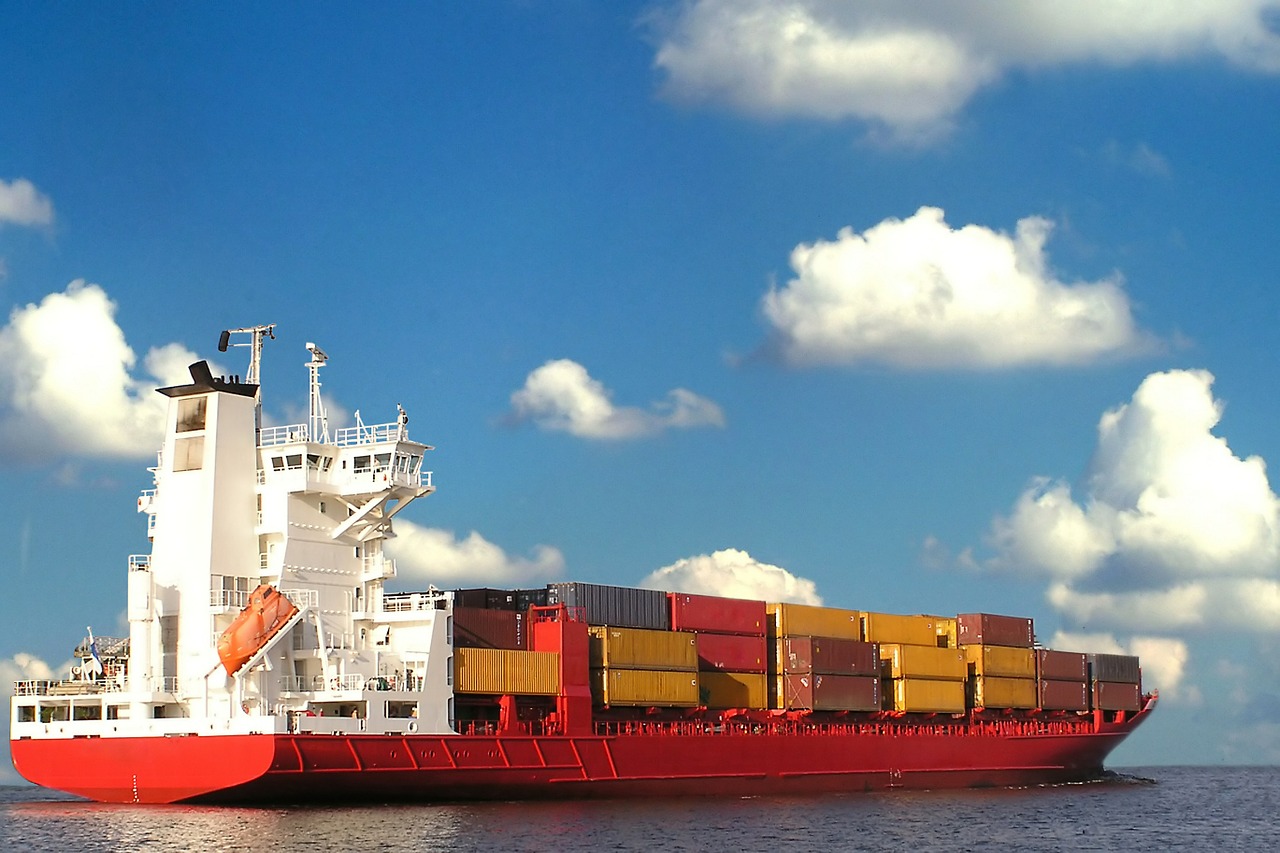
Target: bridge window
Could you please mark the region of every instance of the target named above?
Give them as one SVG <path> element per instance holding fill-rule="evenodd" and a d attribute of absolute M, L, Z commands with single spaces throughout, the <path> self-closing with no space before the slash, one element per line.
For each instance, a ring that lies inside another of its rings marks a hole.
<path fill-rule="evenodd" d="M 200 436 L 183 439 L 178 439 L 175 444 L 174 472 L 197 470 L 202 468 L 203 457 L 204 437 Z"/>
<path fill-rule="evenodd" d="M 179 398 L 176 431 L 183 432 L 203 430 L 206 424 L 206 416 L 207 396 Z"/>

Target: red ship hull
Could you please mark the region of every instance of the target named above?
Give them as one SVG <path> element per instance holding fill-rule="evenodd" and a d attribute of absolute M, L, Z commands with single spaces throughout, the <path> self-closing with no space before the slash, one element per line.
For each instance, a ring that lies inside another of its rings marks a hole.
<path fill-rule="evenodd" d="M 668 731 L 607 736 L 248 735 L 12 741 L 14 766 L 32 782 L 100 801 L 160 803 L 179 802 L 313 803 L 323 801 L 372 801 L 578 798 L 689 795 L 746 795 L 1032 785 L 1089 780 L 1102 774 L 1104 758 L 1149 714 L 1155 699 L 1149 699 L 1142 711 L 1120 722 L 1094 722 L 1088 727 L 1015 720 L 978 724 L 862 727 L 857 733 L 830 726 L 828 732 L 675 734 Z"/>

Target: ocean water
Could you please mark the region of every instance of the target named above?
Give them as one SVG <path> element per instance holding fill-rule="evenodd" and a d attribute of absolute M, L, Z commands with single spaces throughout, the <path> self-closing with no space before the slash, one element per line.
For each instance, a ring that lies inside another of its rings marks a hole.
<path fill-rule="evenodd" d="M 147 850 L 558 851 L 771 851 L 913 851 L 1162 851 L 1173 850 L 1280 851 L 1280 767 L 1159 767 L 1122 770 L 1097 783 L 1022 789 L 884 793 L 793 798 L 701 799 L 277 808 L 98 805 L 28 787 L 0 788 L 0 850 Z"/>

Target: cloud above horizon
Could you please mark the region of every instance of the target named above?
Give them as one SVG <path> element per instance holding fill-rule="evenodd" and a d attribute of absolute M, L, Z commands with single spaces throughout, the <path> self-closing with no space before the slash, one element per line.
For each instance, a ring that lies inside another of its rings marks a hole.
<path fill-rule="evenodd" d="M 1021 219 L 1013 236 L 980 225 L 948 226 L 941 208 L 923 207 L 906 219 L 889 218 L 859 234 L 846 226 L 834 240 L 796 246 L 789 261 L 796 276 L 780 288 L 773 288 L 762 298 L 762 312 L 771 329 L 765 352 L 794 366 L 845 365 L 872 362 L 910 369 L 946 368 L 998 369 L 1030 365 L 1079 364 L 1150 348 L 1153 339 L 1136 328 L 1119 275 L 1095 282 L 1064 283 L 1051 272 L 1044 248 L 1053 227 L 1039 216 Z"/>
<path fill-rule="evenodd" d="M 26 179 L 20 178 L 9 183 L 0 178 L 0 225 L 11 224 L 22 226 L 39 226 L 52 224 L 54 220 L 54 211 L 52 201 L 38 190 L 33 183 Z"/>
<path fill-rule="evenodd" d="M 816 605 L 823 604 L 814 582 L 794 574 L 780 567 L 758 561 L 745 551 L 734 549 L 723 549 L 712 553 L 683 558 L 648 575 L 638 585 L 643 588 L 737 598 Z"/>
<path fill-rule="evenodd" d="M 452 531 L 421 526 L 398 518 L 394 524 L 395 537 L 386 541 L 386 550 L 396 560 L 398 577 L 431 583 L 444 587 L 464 583 L 502 586 L 519 585 L 528 582 L 544 583 L 564 574 L 565 558 L 559 549 L 546 545 L 536 545 L 528 557 L 513 556 L 475 531 L 460 539 Z"/>

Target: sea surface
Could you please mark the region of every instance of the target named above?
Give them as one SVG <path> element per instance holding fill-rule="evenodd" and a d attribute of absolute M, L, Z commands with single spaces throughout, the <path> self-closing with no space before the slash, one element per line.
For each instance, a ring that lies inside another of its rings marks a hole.
<path fill-rule="evenodd" d="M 1025 789 L 889 793 L 746 799 L 689 798 L 662 800 L 268 808 L 99 805 L 29 787 L 0 787 L 0 851 L 154 850 L 551 851 L 771 851 L 913 851 L 1164 851 L 1169 850 L 1280 851 L 1280 767 L 1156 767 L 1119 770 L 1101 782 Z"/>

